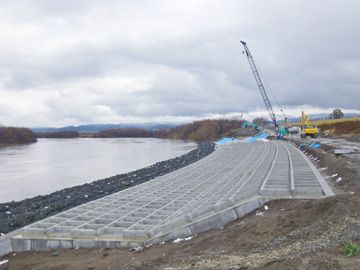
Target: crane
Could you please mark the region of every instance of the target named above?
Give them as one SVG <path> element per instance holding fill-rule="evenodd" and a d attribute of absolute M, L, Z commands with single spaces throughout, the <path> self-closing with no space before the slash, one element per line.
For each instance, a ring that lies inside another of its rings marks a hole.
<path fill-rule="evenodd" d="M 274 124 L 276 131 L 278 128 L 278 124 L 274 113 L 270 102 L 260 77 L 259 73 L 255 64 L 252 56 L 247 46 L 245 41 L 240 41 L 244 47 L 248 61 L 250 65 L 252 71 L 261 94 L 268 112 Z"/>

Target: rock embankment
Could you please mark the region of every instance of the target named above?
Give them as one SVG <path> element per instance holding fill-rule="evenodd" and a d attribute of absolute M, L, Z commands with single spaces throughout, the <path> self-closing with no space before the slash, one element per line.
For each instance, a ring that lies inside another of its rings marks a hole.
<path fill-rule="evenodd" d="M 213 152 L 215 148 L 215 144 L 211 142 L 198 142 L 198 148 L 184 155 L 165 161 L 159 162 L 151 166 L 128 173 L 117 175 L 107 178 L 95 181 L 91 183 L 64 189 L 44 196 L 37 196 L 33 198 L 27 199 L 18 202 L 0 203 L 0 233 L 7 233 L 14 230 L 34 222 L 76 206 L 137 185 L 179 169 L 197 161 Z"/>

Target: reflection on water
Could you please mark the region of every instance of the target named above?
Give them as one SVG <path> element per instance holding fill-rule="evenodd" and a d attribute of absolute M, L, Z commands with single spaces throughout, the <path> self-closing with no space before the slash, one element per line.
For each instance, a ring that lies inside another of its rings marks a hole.
<path fill-rule="evenodd" d="M 79 139 L 39 139 L 37 143 L 4 147 L 0 147 L 0 202 L 18 201 L 23 199 L 46 194 L 65 188 L 90 182 L 107 177 L 136 170 L 151 165 L 155 163 L 182 155 L 196 148 L 196 143 L 180 141 L 149 138 L 130 138 L 100 139 L 83 138 Z"/>

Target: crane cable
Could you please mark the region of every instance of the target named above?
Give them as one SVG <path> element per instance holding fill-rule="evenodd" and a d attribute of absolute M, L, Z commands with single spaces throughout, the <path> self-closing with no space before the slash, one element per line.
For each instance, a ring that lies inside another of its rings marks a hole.
<path fill-rule="evenodd" d="M 272 90 L 265 77 L 262 73 L 261 69 L 258 66 L 258 71 L 259 69 L 260 74 L 264 80 L 266 85 L 267 85 L 267 89 L 269 89 L 271 94 L 273 97 L 284 117 L 284 121 L 288 120 L 287 119 L 287 118 L 277 99 Z"/>

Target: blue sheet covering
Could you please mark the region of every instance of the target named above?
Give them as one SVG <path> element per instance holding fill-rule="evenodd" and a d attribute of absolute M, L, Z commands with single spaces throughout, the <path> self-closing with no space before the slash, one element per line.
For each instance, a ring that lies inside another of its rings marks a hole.
<path fill-rule="evenodd" d="M 215 143 L 219 144 L 217 145 L 231 141 L 237 140 L 238 139 L 230 138 L 225 138 Z"/>
<path fill-rule="evenodd" d="M 252 142 L 257 140 L 260 139 L 266 138 L 268 135 L 268 133 L 261 132 L 257 134 L 256 133 L 255 137 L 253 137 L 247 140 L 248 142 Z"/>
<path fill-rule="evenodd" d="M 322 145 L 318 144 L 317 144 L 313 142 L 314 143 L 312 143 L 308 146 L 314 148 L 318 148 Z"/>

